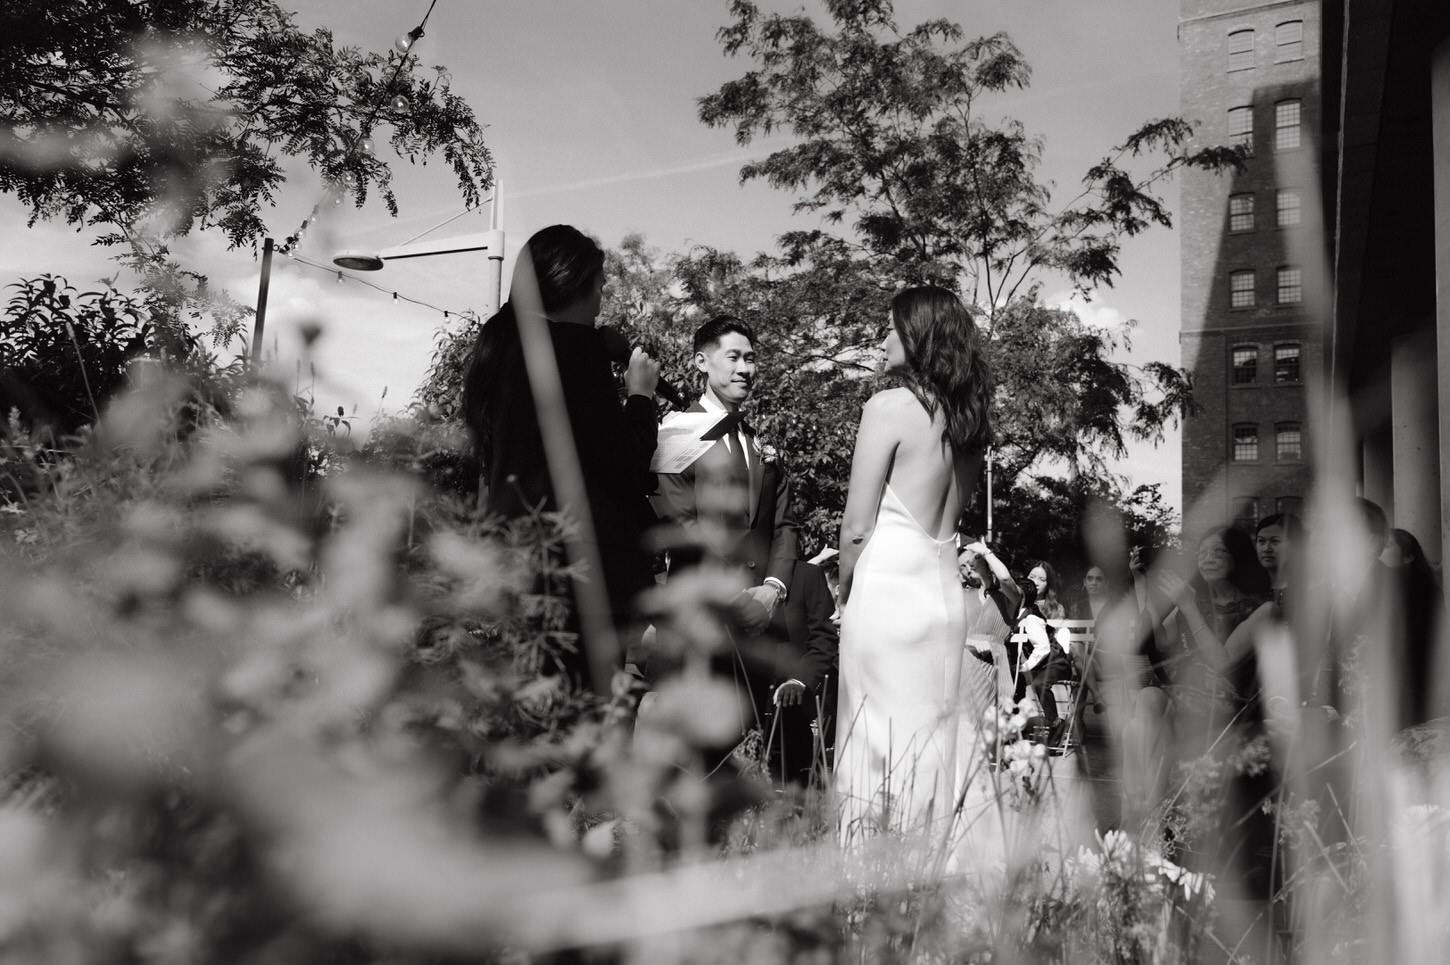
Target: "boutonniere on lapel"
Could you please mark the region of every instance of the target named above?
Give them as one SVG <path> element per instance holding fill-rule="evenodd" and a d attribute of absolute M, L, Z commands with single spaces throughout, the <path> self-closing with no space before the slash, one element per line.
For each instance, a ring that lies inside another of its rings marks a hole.
<path fill-rule="evenodd" d="M 779 459 L 779 452 L 773 445 L 761 443 L 758 438 L 753 438 L 753 445 L 762 465 L 772 465 L 777 463 Z"/>

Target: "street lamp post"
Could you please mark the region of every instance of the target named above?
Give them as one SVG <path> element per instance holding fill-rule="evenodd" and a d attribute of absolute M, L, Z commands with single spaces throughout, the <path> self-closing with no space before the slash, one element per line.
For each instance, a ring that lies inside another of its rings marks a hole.
<path fill-rule="evenodd" d="M 332 260 L 340 268 L 363 271 L 381 270 L 386 261 L 443 254 L 484 251 L 487 257 L 485 280 L 485 299 L 483 316 L 486 320 L 498 311 L 502 303 L 502 266 L 505 255 L 505 236 L 499 225 L 499 196 L 496 180 L 491 198 L 490 227 L 487 231 L 451 238 L 426 241 L 413 241 L 377 252 L 354 249 L 340 251 Z"/>
<path fill-rule="evenodd" d="M 271 266 L 274 250 L 274 239 L 268 236 L 264 242 L 259 288 L 253 335 L 247 361 L 249 367 L 255 369 L 259 361 L 266 314 L 270 280 Z"/>
<path fill-rule="evenodd" d="M 496 227 L 487 231 L 451 238 L 417 242 L 385 249 L 378 252 L 350 249 L 339 252 L 333 259 L 333 263 L 340 268 L 361 271 L 379 271 L 387 261 L 444 254 L 483 251 L 487 253 L 484 317 L 491 317 L 501 306 L 502 269 L 505 241 L 504 232 Z"/>

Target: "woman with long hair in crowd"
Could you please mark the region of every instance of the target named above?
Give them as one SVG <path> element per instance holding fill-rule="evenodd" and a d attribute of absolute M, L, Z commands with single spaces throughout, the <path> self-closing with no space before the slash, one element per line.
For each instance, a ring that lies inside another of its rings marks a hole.
<path fill-rule="evenodd" d="M 546 327 L 556 361 L 564 413 L 571 431 L 602 571 L 589 577 L 602 579 L 613 624 L 619 629 L 630 627 L 633 597 L 653 583 L 651 561 L 642 539 L 654 518 L 646 498 L 655 486 L 649 466 L 656 442 L 657 420 L 653 398 L 659 366 L 637 349 L 629 360 L 624 376 L 627 397 L 622 404 L 603 336 L 595 327 L 605 286 L 604 253 L 594 241 L 572 226 L 556 225 L 539 230 L 529 239 L 515 269 L 509 299 L 481 328 L 463 387 L 464 417 L 474 436 L 487 488 L 486 509 L 508 520 L 542 512 L 585 509 L 558 505 L 558 482 L 552 475 L 521 330 L 526 324 Z M 589 665 L 584 648 L 553 654 L 555 668 L 584 683 Z"/>
<path fill-rule="evenodd" d="M 1056 569 L 1044 559 L 1032 562 L 1026 577 L 1036 588 L 1036 603 L 1044 619 L 1050 621 L 1066 619 L 1066 608 L 1059 598 L 1060 582 Z"/>
<path fill-rule="evenodd" d="M 1234 631 L 1273 598 L 1270 577 L 1258 559 L 1253 538 L 1240 528 L 1219 526 L 1211 529 L 1199 539 L 1195 553 L 1195 573 L 1190 581 L 1164 571 L 1158 582 L 1175 607 L 1181 649 L 1172 662 L 1172 729 L 1180 761 L 1212 753 L 1223 765 L 1224 779 L 1216 827 L 1202 829 L 1186 843 L 1189 848 L 1202 853 L 1228 888 L 1241 897 L 1269 899 L 1275 845 L 1274 820 L 1263 811 L 1263 804 L 1274 793 L 1276 780 L 1270 767 L 1256 649 L 1241 643 Z M 1262 762 L 1254 767 L 1233 762 L 1249 754 L 1254 741 L 1262 743 Z"/>
<path fill-rule="evenodd" d="M 977 485 L 988 440 L 990 384 L 973 315 L 955 294 L 937 287 L 913 287 L 900 292 L 891 302 L 890 325 L 884 343 L 885 369 L 902 384 L 875 394 L 865 405 L 856 441 L 840 543 L 840 600 L 842 611 L 835 785 L 842 799 L 842 837 L 884 829 L 945 832 L 957 794 L 957 736 L 961 713 L 959 688 L 968 596 L 958 577 L 955 537 L 959 521 Z"/>

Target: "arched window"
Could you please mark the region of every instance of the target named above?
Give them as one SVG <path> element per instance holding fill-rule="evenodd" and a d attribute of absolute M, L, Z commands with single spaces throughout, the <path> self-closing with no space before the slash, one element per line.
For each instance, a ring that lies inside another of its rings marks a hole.
<path fill-rule="evenodd" d="M 1253 128 L 1252 107 L 1248 106 L 1232 107 L 1228 112 L 1228 133 L 1230 146 L 1244 145 L 1252 154 L 1253 148 Z"/>
<path fill-rule="evenodd" d="M 1303 60 L 1303 50 L 1303 21 L 1296 20 L 1278 24 L 1275 29 L 1275 62 L 1279 63 Z"/>
<path fill-rule="evenodd" d="M 1302 224 L 1302 197 L 1297 189 L 1281 189 L 1276 192 L 1276 226 L 1281 228 Z"/>
<path fill-rule="evenodd" d="M 1252 29 L 1236 30 L 1228 34 L 1228 72 L 1251 69 L 1255 66 L 1254 48 L 1255 44 L 1255 35 Z"/>
<path fill-rule="evenodd" d="M 1256 305 L 1255 292 L 1255 273 L 1252 269 L 1230 272 L 1230 308 L 1252 308 Z"/>
<path fill-rule="evenodd" d="M 1297 99 L 1288 99 L 1275 103 L 1275 129 L 1274 150 L 1281 151 L 1296 149 L 1301 146 L 1301 101 Z"/>
<path fill-rule="evenodd" d="M 1254 230 L 1255 226 L 1254 207 L 1254 195 L 1249 193 L 1231 195 L 1229 201 L 1229 228 L 1231 232 L 1246 232 Z"/>
<path fill-rule="evenodd" d="M 1232 462 L 1256 462 L 1259 458 L 1258 426 L 1254 424 L 1241 424 L 1233 426 L 1233 439 Z"/>
<path fill-rule="evenodd" d="M 1275 460 L 1281 462 L 1295 462 L 1302 461 L 1303 457 L 1301 424 L 1296 422 L 1276 423 L 1275 430 Z"/>
<path fill-rule="evenodd" d="M 1274 348 L 1274 383 L 1297 383 L 1302 381 L 1301 370 L 1301 346 L 1296 343 L 1277 344 Z"/>
<path fill-rule="evenodd" d="M 1301 304 L 1303 300 L 1303 290 L 1302 271 L 1299 267 L 1287 266 L 1278 268 L 1276 278 L 1276 302 L 1280 305 L 1294 305 Z"/>
<path fill-rule="evenodd" d="M 1253 344 L 1234 345 L 1231 355 L 1231 364 L 1232 368 L 1231 381 L 1233 385 L 1243 385 L 1254 384 L 1257 380 L 1258 345 Z"/>

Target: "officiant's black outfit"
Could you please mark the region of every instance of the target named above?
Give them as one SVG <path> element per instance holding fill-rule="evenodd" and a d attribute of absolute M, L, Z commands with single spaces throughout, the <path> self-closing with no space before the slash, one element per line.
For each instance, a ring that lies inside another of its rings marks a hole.
<path fill-rule="evenodd" d="M 653 585 L 652 557 L 645 546 L 644 534 L 656 521 L 648 499 L 655 486 L 650 464 L 657 440 L 657 415 L 652 399 L 632 394 L 622 402 L 601 333 L 592 327 L 549 320 L 548 324 L 604 572 L 589 577 L 603 580 L 617 630 L 632 633 L 635 595 Z M 512 305 L 507 305 L 484 326 L 501 326 L 494 334 L 501 361 L 491 384 L 479 387 L 488 397 L 488 425 L 475 428 L 487 486 L 487 510 L 508 519 L 521 518 L 540 506 L 546 511 L 558 510 Z M 566 668 L 580 683 L 588 679 L 587 663 L 582 646 L 566 660 Z"/>

